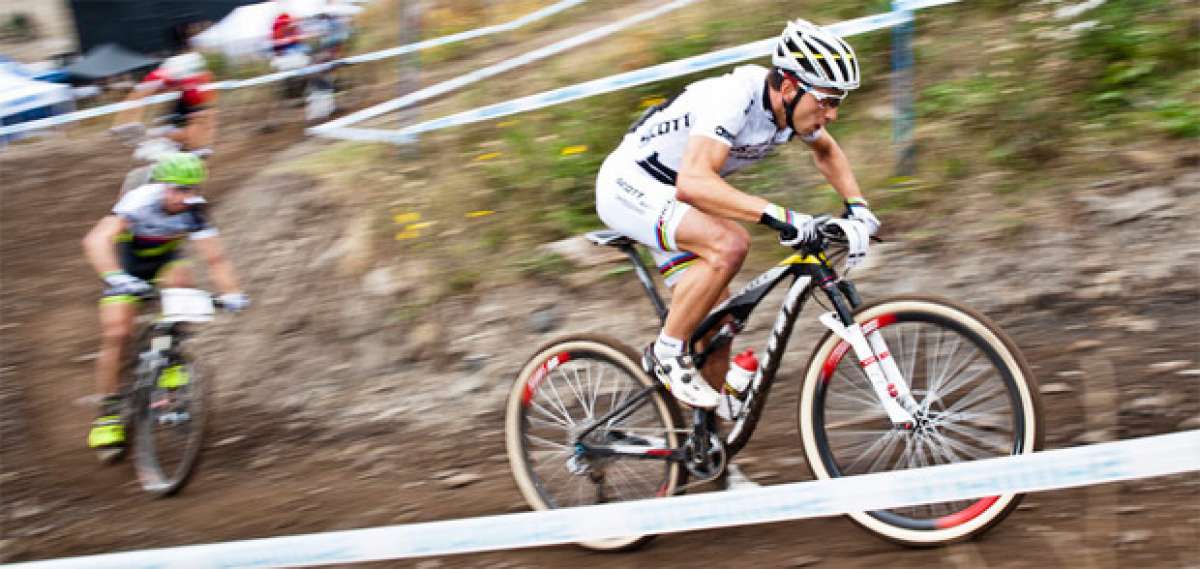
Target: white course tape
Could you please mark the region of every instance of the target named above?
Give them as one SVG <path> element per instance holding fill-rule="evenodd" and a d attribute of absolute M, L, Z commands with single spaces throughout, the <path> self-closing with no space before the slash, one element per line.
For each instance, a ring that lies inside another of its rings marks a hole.
<path fill-rule="evenodd" d="M 372 142 L 409 143 L 420 133 L 489 120 L 645 84 L 770 55 L 777 39 L 773 37 L 767 39 L 586 82 L 508 101 L 420 123 L 396 130 L 380 129 L 346 128 L 351 124 L 394 110 L 410 103 L 405 97 L 308 129 L 309 134 L 339 139 Z M 846 21 L 827 26 L 836 34 L 846 37 L 894 26 L 911 21 L 911 11 L 956 2 L 960 0 L 915 0 L 903 4 L 905 9 Z"/>
<path fill-rule="evenodd" d="M 509 22 L 432 39 L 370 53 L 347 57 L 341 60 L 347 63 L 354 64 L 374 61 L 397 56 L 403 54 L 502 32 L 514 30 L 536 21 L 543 19 L 569 8 L 581 4 L 586 0 L 564 0 L 546 7 Z"/>
<path fill-rule="evenodd" d="M 344 58 L 331 62 L 316 64 L 292 70 L 278 72 L 245 80 L 224 81 L 214 85 L 213 88 L 225 90 L 255 86 L 299 76 L 321 73 L 337 65 L 355 64 L 379 60 L 443 45 L 516 29 L 580 4 L 587 0 L 564 0 L 506 23 L 486 27 L 369 53 Z"/>
<path fill-rule="evenodd" d="M 246 567 L 295 567 L 457 554 L 571 543 L 634 535 L 657 534 L 810 518 L 996 495 L 1061 489 L 1200 470 L 1200 429 L 1124 441 L 918 469 L 662 499 L 424 523 L 60 559 L 13 565 L 21 569 L 196 569 Z"/>
<path fill-rule="evenodd" d="M 179 93 L 171 92 L 148 97 L 135 101 L 127 101 L 83 110 L 8 126 L 0 126 L 0 136 L 51 127 L 105 115 L 117 113 L 126 110 L 175 100 L 179 97 Z"/>
<path fill-rule="evenodd" d="M 506 23 L 494 25 L 360 55 L 343 58 L 336 61 L 312 65 L 297 69 L 273 73 L 244 80 L 232 80 L 216 82 L 206 86 L 207 90 L 229 90 L 257 86 L 298 76 L 321 73 L 337 65 L 355 64 L 373 61 L 507 31 L 514 30 L 585 2 L 587 0 L 561 0 L 561 1 Z M 169 101 L 178 98 L 178 93 L 166 93 L 137 101 L 116 103 L 42 119 L 6 126 L 0 126 L 0 136 L 15 133 L 48 128 L 110 114 L 133 108 Z"/>
<path fill-rule="evenodd" d="M 669 3 L 614 23 L 606 25 L 521 55 L 432 86 L 422 89 L 310 129 L 310 134 L 317 134 L 373 118 L 408 106 L 484 79 L 593 41 L 690 4 L 696 0 L 676 0 Z"/>

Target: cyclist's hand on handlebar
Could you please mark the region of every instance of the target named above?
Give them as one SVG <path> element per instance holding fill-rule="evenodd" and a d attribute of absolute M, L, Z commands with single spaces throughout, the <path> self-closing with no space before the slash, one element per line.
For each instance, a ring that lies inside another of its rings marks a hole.
<path fill-rule="evenodd" d="M 250 299 L 245 293 L 239 292 L 221 294 L 218 298 L 219 303 L 226 311 L 235 313 L 247 309 L 250 305 Z"/>
<path fill-rule="evenodd" d="M 829 216 L 825 215 L 814 217 L 802 214 L 791 212 L 793 214 L 791 223 L 788 228 L 780 231 L 780 245 L 793 248 L 817 243 L 821 239 L 820 228 L 829 220 Z"/>
<path fill-rule="evenodd" d="M 821 221 L 829 217 L 824 215 L 817 219 L 774 204 L 768 203 L 760 216 L 759 222 L 779 232 L 780 243 L 785 246 L 795 248 L 803 245 L 817 242 L 820 238 L 819 229 Z"/>
<path fill-rule="evenodd" d="M 882 224 L 869 208 L 869 204 L 863 198 L 853 198 L 845 202 L 846 209 L 842 217 L 861 222 L 868 228 L 869 235 L 873 236 L 877 234 Z"/>
<path fill-rule="evenodd" d="M 112 271 L 103 275 L 102 278 L 109 287 L 107 292 L 112 295 L 119 295 L 142 296 L 147 294 L 153 290 L 152 285 L 144 280 L 129 274 L 123 271 Z"/>
<path fill-rule="evenodd" d="M 866 258 L 871 238 L 871 232 L 866 223 L 853 219 L 834 218 L 826 221 L 821 228 L 822 234 L 839 241 L 844 241 L 847 246 L 847 253 L 846 268 L 852 268 L 860 264 Z"/>

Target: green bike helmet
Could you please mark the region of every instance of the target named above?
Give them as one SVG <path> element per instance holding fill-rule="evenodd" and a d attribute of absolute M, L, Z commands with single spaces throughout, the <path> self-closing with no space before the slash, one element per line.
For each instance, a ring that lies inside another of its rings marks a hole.
<path fill-rule="evenodd" d="M 205 181 L 207 177 L 207 172 L 203 161 L 193 154 L 185 152 L 175 152 L 164 155 L 155 165 L 151 174 L 151 179 L 157 182 L 169 184 L 190 186 L 199 184 Z"/>

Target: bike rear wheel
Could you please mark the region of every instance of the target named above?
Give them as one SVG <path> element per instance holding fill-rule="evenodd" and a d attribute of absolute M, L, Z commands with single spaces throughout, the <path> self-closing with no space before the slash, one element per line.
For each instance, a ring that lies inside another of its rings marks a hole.
<path fill-rule="evenodd" d="M 577 434 L 632 397 L 657 384 L 642 371 L 637 354 L 615 339 L 599 335 L 577 335 L 561 338 L 539 349 L 519 374 L 508 399 L 506 417 L 506 445 L 514 480 L 528 504 L 535 510 L 540 510 L 668 496 L 675 494 L 686 480 L 686 472 L 678 462 L 621 456 L 603 457 L 578 456 L 573 442 Z M 594 444 L 651 444 L 673 448 L 680 447 L 682 423 L 676 405 L 656 389 L 628 413 L 592 431 L 584 440 Z M 608 551 L 629 550 L 647 543 L 654 536 L 630 536 L 584 542 L 578 544 L 591 549 Z"/>
<path fill-rule="evenodd" d="M 858 309 L 855 319 L 868 331 L 877 325 L 922 411 L 916 427 L 908 429 L 893 425 L 879 403 L 850 345 L 829 332 L 822 338 L 807 367 L 799 405 L 799 426 L 807 459 L 816 478 L 823 479 L 914 468 L 1034 452 L 1042 447 L 1040 402 L 1036 382 L 1017 347 L 993 322 L 969 309 L 946 300 L 926 297 L 902 297 L 881 301 Z M 1009 494 L 976 499 L 850 514 L 851 519 L 869 531 L 891 541 L 917 547 L 942 545 L 972 538 L 995 526 L 1016 508 L 1023 495 Z"/>
<path fill-rule="evenodd" d="M 139 480 L 145 491 L 158 496 L 168 496 L 178 493 L 186 485 L 197 467 L 207 424 L 209 388 L 207 380 L 189 356 L 183 353 L 173 353 L 167 363 L 141 371 L 149 376 L 140 378 L 135 396 L 134 423 L 134 463 Z"/>

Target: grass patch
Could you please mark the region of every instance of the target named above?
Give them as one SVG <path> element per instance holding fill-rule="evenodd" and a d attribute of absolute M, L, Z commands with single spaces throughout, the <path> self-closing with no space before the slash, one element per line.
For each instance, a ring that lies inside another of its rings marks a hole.
<path fill-rule="evenodd" d="M 1078 157 L 1071 150 L 1110 137 L 1117 142 L 1135 131 L 1139 136 L 1184 139 L 1200 138 L 1200 75 L 1194 17 L 1185 17 L 1186 2 L 1171 0 L 1110 1 L 1079 18 L 1097 22 L 1089 28 L 1051 17 L 1055 6 L 1016 0 L 982 0 L 973 3 L 935 8 L 919 18 L 916 36 L 918 179 L 892 185 L 891 119 L 868 111 L 889 106 L 890 32 L 885 30 L 851 38 L 863 64 L 864 86 L 849 99 L 832 131 L 850 156 L 861 185 L 890 227 L 924 224 L 949 201 L 981 197 L 1015 205 L 1034 193 L 1068 185 L 1065 168 Z M 436 222 L 409 240 L 392 238 L 401 228 L 383 223 L 381 254 L 399 259 L 417 256 L 430 261 L 445 294 L 469 294 L 491 284 L 560 276 L 576 269 L 562 257 L 538 251 L 537 245 L 603 227 L 594 210 L 594 179 L 601 164 L 649 100 L 670 97 L 692 81 L 727 71 L 731 66 L 422 137 L 423 156 L 402 159 L 386 145 L 336 144 L 295 164 L 295 168 L 351 188 L 368 185 L 394 209 L 421 212 L 423 222 Z M 787 4 L 736 0 L 695 6 L 582 49 L 548 59 L 522 72 L 521 81 L 495 80 L 436 102 L 438 110 L 458 111 L 631 68 L 682 58 L 775 35 L 795 10 Z M 730 179 L 737 188 L 805 212 L 841 213 L 841 202 L 816 171 L 803 144 L 796 143 Z M 508 20 L 546 4 L 526 2 L 503 14 L 489 12 L 483 0 L 431 3 L 424 38 Z M 573 10 L 514 35 L 473 41 L 422 55 L 422 66 L 460 59 L 528 34 L 574 24 L 579 14 Z M 811 6 L 804 16 L 826 23 L 888 10 L 887 0 L 866 0 Z M 753 226 L 755 245 L 747 267 L 763 267 L 779 260 L 780 252 L 770 232 Z M 933 244 L 945 238 L 934 230 L 902 231 L 908 239 Z M 993 220 L 1003 233 L 1020 231 L 1011 218 Z M 384 179 L 408 168 L 400 183 Z M 623 264 L 609 273 L 627 278 Z M 470 218 L 477 210 L 495 213 Z"/>

